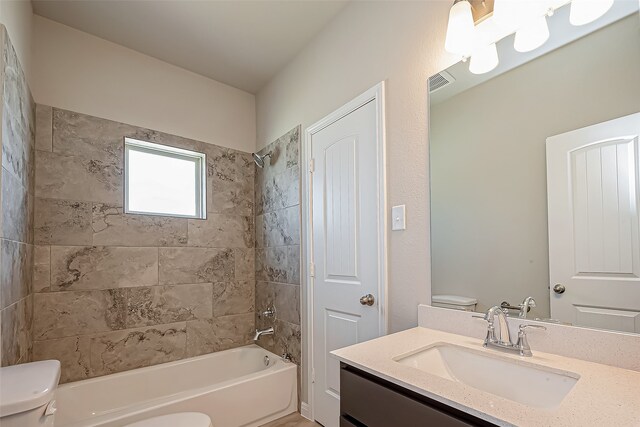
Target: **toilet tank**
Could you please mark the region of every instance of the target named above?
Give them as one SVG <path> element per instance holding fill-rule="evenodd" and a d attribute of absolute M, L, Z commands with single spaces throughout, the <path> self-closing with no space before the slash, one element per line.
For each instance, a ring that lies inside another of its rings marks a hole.
<path fill-rule="evenodd" d="M 432 306 L 436 307 L 447 308 L 465 311 L 475 311 L 477 304 L 477 299 L 470 297 L 461 296 L 453 295 L 432 295 Z"/>
<path fill-rule="evenodd" d="M 60 379 L 60 362 L 56 360 L 47 360 L 4 367 L 0 368 L 0 424 L 4 427 L 53 427 L 54 423 L 55 403 L 55 393 Z"/>

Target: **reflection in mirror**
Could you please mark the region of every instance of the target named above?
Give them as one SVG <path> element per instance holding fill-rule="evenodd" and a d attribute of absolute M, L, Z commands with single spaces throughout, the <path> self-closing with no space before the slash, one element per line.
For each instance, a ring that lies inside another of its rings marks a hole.
<path fill-rule="evenodd" d="M 569 25 L 568 5 L 549 18 L 551 37 L 545 46 L 524 55 L 513 50 L 513 35 L 499 41 L 500 67 L 484 75 L 471 75 L 467 64 L 459 63 L 430 78 L 430 133 L 432 293 L 434 305 L 481 312 L 495 305 L 508 304 L 511 316 L 525 315 L 531 319 L 549 319 L 581 326 L 640 333 L 640 241 L 638 207 L 640 203 L 639 155 L 640 113 L 640 22 L 637 3 L 621 0 L 599 21 L 579 28 Z"/>

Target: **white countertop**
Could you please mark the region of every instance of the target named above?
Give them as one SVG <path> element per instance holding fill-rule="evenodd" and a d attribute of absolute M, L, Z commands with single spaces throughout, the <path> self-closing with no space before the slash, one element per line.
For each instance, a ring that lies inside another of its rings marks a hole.
<path fill-rule="evenodd" d="M 497 350 L 483 349 L 482 340 L 421 327 L 417 327 L 331 352 L 338 360 L 430 398 L 501 426 L 545 426 L 554 427 L 569 426 L 574 427 L 597 426 L 640 426 L 640 372 L 585 361 L 537 351 L 532 347 L 533 357 L 522 358 L 516 355 L 498 352 L 502 356 L 579 374 L 580 378 L 558 408 L 550 409 L 534 408 L 470 387 L 461 383 L 445 379 L 394 361 L 394 357 L 437 343 L 446 343 L 491 352 Z M 505 378 L 505 381 L 517 381 L 517 378 Z"/>

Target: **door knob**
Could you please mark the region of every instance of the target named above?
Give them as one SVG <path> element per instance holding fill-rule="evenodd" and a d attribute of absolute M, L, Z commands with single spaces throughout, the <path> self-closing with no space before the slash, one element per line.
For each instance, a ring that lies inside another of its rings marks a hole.
<path fill-rule="evenodd" d="M 557 284 L 553 287 L 553 291 L 557 294 L 561 294 L 565 292 L 566 290 L 565 286 L 561 284 Z"/>
<path fill-rule="evenodd" d="M 375 299 L 373 295 L 372 294 L 368 294 L 363 296 L 360 298 L 360 303 L 363 305 L 371 306 L 375 303 Z"/>

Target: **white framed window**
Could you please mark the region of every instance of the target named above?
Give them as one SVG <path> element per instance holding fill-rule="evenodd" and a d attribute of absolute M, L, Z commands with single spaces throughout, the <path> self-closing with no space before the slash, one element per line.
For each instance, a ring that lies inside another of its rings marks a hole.
<path fill-rule="evenodd" d="M 206 219 L 206 154 L 129 138 L 125 138 L 125 186 L 124 197 L 125 213 L 182 217 L 202 219 Z"/>

